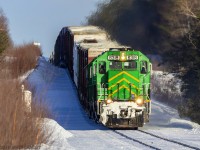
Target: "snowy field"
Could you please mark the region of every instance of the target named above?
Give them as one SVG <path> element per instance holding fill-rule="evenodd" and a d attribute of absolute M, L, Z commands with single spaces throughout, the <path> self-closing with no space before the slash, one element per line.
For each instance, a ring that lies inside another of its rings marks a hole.
<path fill-rule="evenodd" d="M 43 144 L 40 149 L 43 150 L 49 149 L 54 150 L 74 150 L 95 150 L 119 150 L 124 149 L 128 150 L 165 149 L 200 149 L 200 125 L 187 120 L 180 119 L 177 113 L 177 111 L 154 100 L 152 100 L 152 113 L 150 118 L 150 122 L 138 131 L 134 130 L 111 130 L 105 127 L 100 124 L 96 124 L 94 121 L 90 120 L 80 105 L 75 87 L 67 71 L 63 69 L 57 68 L 46 62 L 44 58 L 41 58 L 39 65 L 31 74 L 28 78 L 29 83 L 36 88 L 37 95 L 45 98 L 45 104 L 48 105 L 54 116 L 54 120 L 45 118 L 46 122 L 45 127 L 53 131 L 52 136 L 48 144 Z"/>

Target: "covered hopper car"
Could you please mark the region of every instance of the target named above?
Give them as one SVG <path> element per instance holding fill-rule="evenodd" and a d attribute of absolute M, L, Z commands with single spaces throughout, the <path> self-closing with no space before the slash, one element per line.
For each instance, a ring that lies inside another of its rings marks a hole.
<path fill-rule="evenodd" d="M 62 29 L 56 41 L 53 62 L 56 66 L 67 67 L 74 82 L 77 88 L 81 104 L 88 113 L 90 117 L 108 127 L 113 128 L 127 128 L 142 127 L 145 123 L 149 121 L 149 115 L 151 112 L 150 87 L 150 77 L 152 65 L 147 57 L 139 51 L 133 49 L 122 45 L 114 41 L 111 41 L 109 36 L 105 31 L 94 26 L 86 26 L 82 27 L 66 27 Z"/>

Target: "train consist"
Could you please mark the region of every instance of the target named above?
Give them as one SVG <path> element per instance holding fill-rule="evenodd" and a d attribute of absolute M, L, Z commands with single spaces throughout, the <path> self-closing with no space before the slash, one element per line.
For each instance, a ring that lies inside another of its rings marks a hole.
<path fill-rule="evenodd" d="M 55 46 L 54 54 L 51 60 L 56 66 L 64 67 L 68 68 L 70 74 L 77 88 L 81 104 L 88 113 L 90 117 L 106 126 L 110 128 L 133 128 L 142 127 L 145 123 L 149 121 L 149 115 L 151 112 L 150 87 L 150 77 L 152 65 L 147 57 L 139 51 L 133 49 L 119 44 L 117 42 L 111 41 L 109 35 L 103 30 L 94 26 L 84 26 L 82 27 L 64 27 L 61 31 L 57 38 Z"/>

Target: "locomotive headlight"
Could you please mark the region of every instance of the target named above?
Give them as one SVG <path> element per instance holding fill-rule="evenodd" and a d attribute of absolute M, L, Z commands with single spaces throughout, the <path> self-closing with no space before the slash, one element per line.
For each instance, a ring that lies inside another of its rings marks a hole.
<path fill-rule="evenodd" d="M 121 53 L 121 57 L 120 55 L 121 62 L 122 61 L 126 60 L 125 53 Z"/>
<path fill-rule="evenodd" d="M 144 102 L 142 98 L 140 97 L 138 97 L 135 101 L 136 104 L 138 105 L 142 105 Z"/>
<path fill-rule="evenodd" d="M 113 102 L 112 99 L 110 99 L 110 98 L 106 100 L 106 104 L 109 104 Z"/>

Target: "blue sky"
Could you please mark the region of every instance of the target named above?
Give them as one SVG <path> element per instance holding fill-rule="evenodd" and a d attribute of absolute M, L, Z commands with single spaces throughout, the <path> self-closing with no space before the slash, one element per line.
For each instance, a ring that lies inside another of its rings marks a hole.
<path fill-rule="evenodd" d="M 33 42 L 33 41 L 41 43 L 42 48 L 44 56 L 49 57 L 49 56 L 53 50 L 56 38 L 58 34 L 62 27 L 67 26 L 73 26 L 80 25 L 85 23 L 86 18 L 91 12 L 96 10 L 96 4 L 104 0 L 11 0 L 13 1 L 7 0 L 0 0 L 0 8 L 2 8 L 8 20 L 10 32 L 11 37 L 14 43 L 14 44 L 18 45 L 29 42 Z"/>

